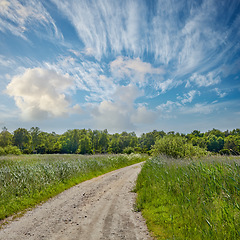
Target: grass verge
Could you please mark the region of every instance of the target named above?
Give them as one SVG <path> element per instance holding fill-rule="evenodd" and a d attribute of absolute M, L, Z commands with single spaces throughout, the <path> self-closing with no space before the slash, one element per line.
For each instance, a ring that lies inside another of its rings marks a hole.
<path fill-rule="evenodd" d="M 138 177 L 137 181 L 136 190 L 138 194 L 136 205 L 136 209 L 141 211 L 146 220 L 149 229 L 157 239 L 236 239 L 240 239 L 240 158 L 212 157 L 199 160 L 176 160 L 163 157 L 158 157 L 147 160 L 147 161 Z"/>
<path fill-rule="evenodd" d="M 145 161 L 147 157 L 139 154 L 133 154 L 129 155 L 106 155 L 92 156 L 70 155 L 32 155 L 10 156 L 0 157 L 0 221 L 14 214 L 34 206 L 40 203 L 81 182 L 92 178 L 111 171 L 117 169 L 140 162 Z"/>

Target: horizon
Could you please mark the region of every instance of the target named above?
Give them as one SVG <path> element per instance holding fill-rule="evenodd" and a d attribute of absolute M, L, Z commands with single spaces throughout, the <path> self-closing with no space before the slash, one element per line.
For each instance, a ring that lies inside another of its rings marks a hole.
<path fill-rule="evenodd" d="M 71 129 L 107 129 L 109 133 L 134 132 L 138 135 L 155 130 L 169 132 L 190 133 L 195 130 L 206 132 L 214 128 L 223 131 L 240 128 L 240 0 L 229 1 L 205 0 L 195 2 L 188 0 L 173 1 L 155 0 L 132 0 L 114 1 L 108 0 L 86 1 L 62 0 L 38 1 L 2 0 L 0 5 L 0 128 L 6 127 L 11 133 L 18 128 L 28 129 L 37 125 L 41 131 L 61 134 Z"/>

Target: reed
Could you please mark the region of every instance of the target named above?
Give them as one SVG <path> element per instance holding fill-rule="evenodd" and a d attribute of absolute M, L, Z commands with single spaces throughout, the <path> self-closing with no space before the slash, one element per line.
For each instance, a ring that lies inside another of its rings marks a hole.
<path fill-rule="evenodd" d="M 67 155 L 30 155 L 10 156 L 0 157 L 0 220 L 1 220 L 13 214 L 33 206 L 54 196 L 68 188 L 69 188 L 83 181 L 97 176 L 113 170 L 146 160 L 146 156 L 135 154 L 129 155 L 101 155 L 97 156 Z"/>
<path fill-rule="evenodd" d="M 137 210 L 142 211 L 143 215 L 146 219 L 149 228 L 157 239 L 240 239 L 240 158 L 213 157 L 197 160 L 175 160 L 164 157 L 155 157 L 147 161 L 138 177 L 136 188 L 138 195 L 136 206 Z"/>

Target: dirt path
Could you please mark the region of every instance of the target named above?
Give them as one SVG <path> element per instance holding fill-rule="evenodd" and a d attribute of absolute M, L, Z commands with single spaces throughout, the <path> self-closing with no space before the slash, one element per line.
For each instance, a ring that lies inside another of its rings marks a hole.
<path fill-rule="evenodd" d="M 133 240 L 137 239 L 145 240 L 150 239 L 144 220 L 140 213 L 133 212 L 133 206 L 135 199 L 135 194 L 131 192 L 138 174 L 141 168 L 141 164 L 136 164 L 131 166 L 114 171 L 88 181 L 82 183 L 60 194 L 54 198 L 33 210 L 26 213 L 23 217 L 5 226 L 0 232 L 0 240 L 34 240 L 38 239 L 55 240 L 95 240 L 112 239 L 116 240 L 120 239 Z"/>

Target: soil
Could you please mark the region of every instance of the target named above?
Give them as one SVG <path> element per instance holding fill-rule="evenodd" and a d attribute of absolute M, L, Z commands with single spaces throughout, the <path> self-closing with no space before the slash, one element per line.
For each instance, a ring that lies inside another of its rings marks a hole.
<path fill-rule="evenodd" d="M 34 210 L 29 211 L 20 218 L 15 220 L 4 226 L 0 231 L 0 239 L 3 240 L 68 240 L 101 240 L 108 239 L 145 240 L 152 239 L 149 234 L 144 220 L 139 212 L 134 212 L 134 204 L 136 195 L 132 190 L 134 187 L 137 176 L 141 169 L 141 163 L 117 170 L 87 181 L 73 187 L 67 190 L 43 204 L 38 206 Z"/>

